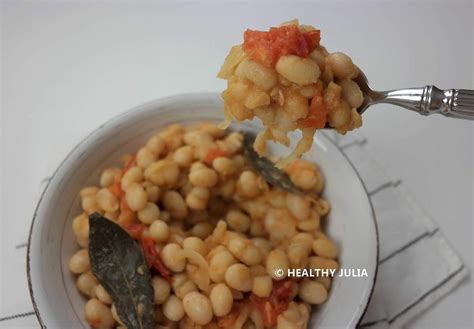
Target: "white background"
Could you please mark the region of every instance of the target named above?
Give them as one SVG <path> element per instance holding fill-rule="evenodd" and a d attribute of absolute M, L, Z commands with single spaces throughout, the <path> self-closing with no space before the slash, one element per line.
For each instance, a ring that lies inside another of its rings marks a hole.
<path fill-rule="evenodd" d="M 214 78 L 230 46 L 241 42 L 243 30 L 248 27 L 263 29 L 295 17 L 322 30 L 322 43 L 331 51 L 346 51 L 364 71 L 375 89 L 420 86 L 429 83 L 444 88 L 473 88 L 473 2 L 443 1 L 295 2 L 227 3 L 80 1 L 42 2 L 2 1 L 1 87 L 2 227 L 1 231 L 2 265 L 1 278 L 2 314 L 25 297 L 27 280 L 21 275 L 12 275 L 8 263 L 16 245 L 25 242 L 33 209 L 44 184 L 42 180 L 48 177 L 72 147 L 91 131 L 109 118 L 133 106 L 162 96 L 189 91 L 223 90 L 225 83 Z M 473 122 L 450 119 L 439 116 L 423 117 L 405 110 L 388 106 L 376 106 L 364 114 L 364 132 L 381 161 L 388 165 L 393 175 L 402 179 L 424 209 L 435 219 L 468 266 L 472 269 L 473 207 Z M 472 328 L 472 284 L 469 280 L 411 324 L 415 328 Z M 13 293 L 5 293 L 12 284 L 19 281 L 25 283 Z"/>

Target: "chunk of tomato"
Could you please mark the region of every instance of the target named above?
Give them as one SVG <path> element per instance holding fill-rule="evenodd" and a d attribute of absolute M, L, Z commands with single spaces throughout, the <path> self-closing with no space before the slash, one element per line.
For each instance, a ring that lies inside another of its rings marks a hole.
<path fill-rule="evenodd" d="M 218 149 L 214 148 L 213 149 L 209 149 L 204 159 L 203 158 L 203 162 L 211 166 L 213 161 L 217 158 L 220 157 L 225 156 L 228 154 L 225 152 Z"/>
<path fill-rule="evenodd" d="M 287 310 L 295 287 L 295 283 L 289 279 L 285 279 L 287 280 L 275 281 L 273 283 L 273 288 L 271 293 L 269 297 L 259 297 L 252 293 L 250 296 L 250 300 L 255 306 L 261 315 L 264 326 L 271 327 L 275 326 L 277 323 L 277 319 L 280 314 Z"/>
<path fill-rule="evenodd" d="M 297 26 L 293 25 L 288 26 L 274 27 L 267 32 L 263 31 L 258 31 L 247 29 L 244 33 L 244 37 L 243 50 L 252 58 L 268 66 L 274 66 L 280 57 L 286 55 L 296 55 L 302 57 L 308 57 L 309 53 L 319 46 L 320 35 L 319 30 L 305 32 L 301 32 Z"/>
<path fill-rule="evenodd" d="M 329 110 L 325 103 L 321 92 L 321 88 L 319 84 L 316 87 L 316 91 L 311 101 L 310 108 L 307 117 L 298 121 L 299 126 L 305 128 L 324 128 L 326 124 Z"/>
<path fill-rule="evenodd" d="M 144 253 L 145 259 L 149 268 L 153 268 L 159 272 L 161 276 L 171 284 L 172 284 L 172 280 L 170 272 L 164 265 L 161 260 L 160 256 L 156 250 L 154 240 L 150 237 L 144 237 L 140 242 L 140 244 Z"/>

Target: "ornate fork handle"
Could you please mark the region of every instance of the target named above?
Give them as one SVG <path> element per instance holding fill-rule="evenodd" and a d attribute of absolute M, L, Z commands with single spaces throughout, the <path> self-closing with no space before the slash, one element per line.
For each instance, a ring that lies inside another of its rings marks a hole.
<path fill-rule="evenodd" d="M 432 85 L 427 86 L 420 88 L 403 89 L 380 92 L 374 103 L 388 103 L 400 106 L 419 113 L 423 115 L 428 115 L 434 113 L 439 113 L 449 117 L 468 119 L 474 120 L 474 90 L 458 89 L 452 89 L 442 90 Z"/>

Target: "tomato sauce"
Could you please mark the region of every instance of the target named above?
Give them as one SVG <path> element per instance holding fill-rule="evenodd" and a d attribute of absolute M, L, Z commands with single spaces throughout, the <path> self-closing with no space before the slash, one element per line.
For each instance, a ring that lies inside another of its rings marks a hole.
<path fill-rule="evenodd" d="M 150 237 L 144 237 L 140 242 L 140 244 L 144 253 L 145 259 L 149 268 L 153 268 L 159 272 L 161 276 L 171 284 L 172 284 L 172 280 L 171 275 L 168 269 L 164 265 L 161 260 L 160 256 L 156 250 L 154 240 Z"/>
<path fill-rule="evenodd" d="M 243 50 L 252 58 L 268 66 L 274 66 L 280 57 L 286 55 L 294 55 L 302 57 L 307 57 L 315 48 L 319 47 L 320 37 L 320 31 L 317 30 L 305 32 L 301 32 L 297 26 L 289 25 L 290 26 L 273 27 L 268 31 L 259 31 L 247 29 L 244 33 L 244 37 Z"/>
<path fill-rule="evenodd" d="M 276 325 L 278 316 L 282 313 L 287 310 L 292 297 L 293 291 L 294 293 L 295 284 L 291 279 L 285 279 L 287 280 L 275 281 L 273 283 L 273 288 L 271 293 L 269 297 L 259 297 L 252 293 L 250 296 L 250 301 L 253 303 L 260 313 L 263 321 L 263 324 L 267 327 L 271 327 Z"/>

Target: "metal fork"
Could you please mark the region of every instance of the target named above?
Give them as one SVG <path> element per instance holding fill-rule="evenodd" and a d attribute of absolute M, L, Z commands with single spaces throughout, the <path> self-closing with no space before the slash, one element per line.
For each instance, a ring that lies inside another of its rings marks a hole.
<path fill-rule="evenodd" d="M 449 117 L 474 120 L 474 90 L 460 89 L 452 89 L 442 90 L 432 85 L 416 88 L 401 89 L 386 91 L 374 91 L 369 87 L 367 78 L 360 68 L 357 78 L 353 80 L 358 84 L 362 91 L 364 98 L 363 104 L 357 110 L 361 115 L 370 106 L 381 103 L 387 103 L 399 106 L 419 113 L 423 115 L 429 115 L 435 113 L 439 113 L 445 116 Z"/>

